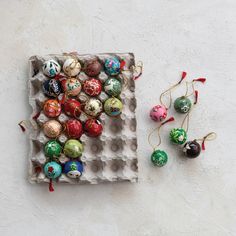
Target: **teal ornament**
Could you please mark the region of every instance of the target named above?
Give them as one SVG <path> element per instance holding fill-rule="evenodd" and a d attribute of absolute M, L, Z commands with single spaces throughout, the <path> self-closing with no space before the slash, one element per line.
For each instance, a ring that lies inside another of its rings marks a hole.
<path fill-rule="evenodd" d="M 113 96 L 117 96 L 121 93 L 122 87 L 121 82 L 117 79 L 112 77 L 108 79 L 105 82 L 104 86 L 104 90 L 108 95 Z"/>
<path fill-rule="evenodd" d="M 181 145 L 185 143 L 187 139 L 187 135 L 186 131 L 182 128 L 175 128 L 171 130 L 170 133 L 170 138 L 171 142 L 175 143 L 176 144 Z"/>
<path fill-rule="evenodd" d="M 109 58 L 105 59 L 104 66 L 104 67 L 106 74 L 111 75 L 111 76 L 118 75 L 120 72 L 120 62 L 118 58 L 116 57 L 112 57 L 114 58 Z"/>
<path fill-rule="evenodd" d="M 166 152 L 162 150 L 156 150 L 152 153 L 151 157 L 151 161 L 153 164 L 154 165 L 160 167 L 164 166 L 164 164 L 165 166 L 168 160 L 168 156 Z"/>
<path fill-rule="evenodd" d="M 182 113 L 186 113 L 190 111 L 192 104 L 190 99 L 185 96 L 180 96 L 182 97 L 177 98 L 174 103 L 174 107 L 177 112 Z"/>
<path fill-rule="evenodd" d="M 54 179 L 58 178 L 61 174 L 62 173 L 62 169 L 61 165 L 56 162 L 52 161 L 50 162 L 48 162 L 44 167 L 44 172 L 47 177 L 51 179 Z"/>

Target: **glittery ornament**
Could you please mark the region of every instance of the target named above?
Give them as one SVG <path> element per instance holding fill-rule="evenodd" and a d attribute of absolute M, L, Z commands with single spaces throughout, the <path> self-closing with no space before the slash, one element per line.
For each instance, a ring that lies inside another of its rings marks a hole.
<path fill-rule="evenodd" d="M 64 104 L 64 110 L 66 114 L 66 115 L 74 117 L 78 117 L 80 115 L 81 111 L 81 106 L 80 102 L 75 99 L 67 99 Z"/>
<path fill-rule="evenodd" d="M 54 77 L 60 73 L 61 69 L 61 68 L 60 64 L 56 61 L 52 59 L 48 60 L 43 63 L 43 65 L 42 69 L 44 74 L 49 77 Z"/>
<path fill-rule="evenodd" d="M 152 153 L 151 158 L 151 160 L 153 164 L 154 165 L 160 167 L 164 166 L 167 162 L 168 160 L 168 156 L 166 152 L 161 150 L 156 150 Z"/>
<path fill-rule="evenodd" d="M 51 97 L 57 97 L 61 92 L 61 86 L 60 81 L 59 81 L 55 79 L 49 79 L 45 81 L 44 81 L 42 86 L 42 90 L 45 95 Z"/>
<path fill-rule="evenodd" d="M 47 177 L 51 179 L 55 179 L 59 177 L 61 175 L 62 169 L 61 165 L 54 161 L 53 161 L 46 163 L 44 167 L 44 172 Z"/>
<path fill-rule="evenodd" d="M 50 138 L 55 138 L 59 136 L 62 130 L 62 125 L 56 120 L 50 120 L 46 122 L 43 125 L 43 131 L 46 136 Z"/>
<path fill-rule="evenodd" d="M 195 140 L 191 141 L 186 142 L 183 148 L 183 151 L 188 158 L 195 158 L 199 156 L 201 152 L 201 147 L 199 143 Z"/>
<path fill-rule="evenodd" d="M 70 96 L 77 96 L 80 92 L 82 88 L 81 84 L 79 80 L 75 78 L 69 78 L 69 79 L 62 81 L 62 83 L 63 89 L 66 94 Z"/>
<path fill-rule="evenodd" d="M 71 77 L 76 76 L 80 73 L 81 69 L 81 64 L 74 58 L 69 58 L 64 62 L 63 66 L 63 70 L 66 75 Z"/>
<path fill-rule="evenodd" d="M 100 80 L 92 78 L 90 79 L 88 79 L 84 81 L 83 85 L 83 89 L 86 94 L 90 96 L 98 96 L 101 92 L 102 88 L 102 84 L 101 84 Z"/>
<path fill-rule="evenodd" d="M 59 102 L 57 101 L 59 100 L 53 99 L 50 99 L 46 100 L 43 106 L 43 110 L 45 115 L 50 118 L 54 118 L 59 116 L 61 113 L 61 106 Z"/>
<path fill-rule="evenodd" d="M 165 106 L 161 105 L 157 105 L 155 106 L 154 106 L 150 112 L 150 116 L 152 120 L 159 122 L 163 121 L 167 116 L 167 110 Z"/>
<path fill-rule="evenodd" d="M 181 145 L 185 143 L 187 139 L 187 135 L 186 131 L 182 128 L 175 128 L 171 130 L 170 133 L 170 139 L 173 143 Z"/>
<path fill-rule="evenodd" d="M 122 102 L 119 99 L 115 98 L 110 98 L 106 100 L 104 106 L 105 113 L 110 116 L 117 116 L 121 114 L 123 106 Z"/>
<path fill-rule="evenodd" d="M 61 155 L 62 147 L 59 142 L 58 142 L 55 140 L 51 140 L 47 142 L 44 147 L 44 151 L 46 156 L 52 158 L 56 158 L 60 156 Z"/>
<path fill-rule="evenodd" d="M 68 137 L 78 139 L 82 135 L 83 131 L 83 129 L 82 125 L 80 121 L 75 119 L 69 119 L 71 120 L 67 120 L 65 124 L 66 129 L 66 133 Z"/>
<path fill-rule="evenodd" d="M 105 71 L 107 74 L 112 76 L 114 75 L 118 75 L 120 72 L 120 62 L 118 58 L 114 57 L 112 58 L 107 58 L 104 63 L 104 67 Z"/>
<path fill-rule="evenodd" d="M 64 168 L 64 172 L 69 178 L 73 178 L 74 179 L 78 178 L 82 175 L 83 169 L 83 164 L 81 162 L 77 161 L 68 161 L 67 163 L 66 161 Z"/>
<path fill-rule="evenodd" d="M 98 76 L 102 69 L 102 67 L 101 63 L 97 60 L 96 59 L 94 60 L 90 60 L 86 61 L 84 67 L 84 71 L 88 76 L 93 77 Z"/>
<path fill-rule="evenodd" d="M 70 139 L 65 143 L 64 150 L 64 154 L 69 157 L 72 158 L 77 158 L 81 156 L 84 149 L 82 143 L 75 139 Z"/>
<path fill-rule="evenodd" d="M 114 78 L 108 78 L 105 82 L 104 86 L 104 90 L 108 95 L 113 96 L 117 96 L 121 93 L 122 87 L 121 83 L 118 79 Z"/>
<path fill-rule="evenodd" d="M 185 96 L 180 96 L 182 97 L 177 98 L 174 103 L 174 107 L 177 112 L 182 113 L 187 113 L 191 108 L 192 104 L 190 99 Z"/>
<path fill-rule="evenodd" d="M 99 116 L 101 113 L 103 109 L 101 101 L 95 98 L 90 98 L 85 104 L 84 109 L 85 113 L 90 116 L 95 117 Z"/>
<path fill-rule="evenodd" d="M 103 131 L 103 127 L 100 121 L 96 119 L 89 119 L 85 122 L 84 129 L 86 134 L 91 137 L 95 137 L 99 136 L 102 132 Z"/>

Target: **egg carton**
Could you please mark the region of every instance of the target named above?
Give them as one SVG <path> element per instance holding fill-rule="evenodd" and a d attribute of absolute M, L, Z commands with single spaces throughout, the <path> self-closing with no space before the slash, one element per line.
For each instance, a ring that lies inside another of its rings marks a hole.
<path fill-rule="evenodd" d="M 84 146 L 84 151 L 80 159 L 83 163 L 84 169 L 82 176 L 78 179 L 72 179 L 63 174 L 58 179 L 58 183 L 81 184 L 95 184 L 103 182 L 116 182 L 125 181 L 136 182 L 138 178 L 138 169 L 136 123 L 135 108 L 136 110 L 135 87 L 135 83 L 133 79 L 133 72 L 129 68 L 135 65 L 135 59 L 133 53 L 104 53 L 106 54 L 89 55 L 75 55 L 82 64 L 87 60 L 96 58 L 103 62 L 108 57 L 114 56 L 125 61 L 124 74 L 122 75 L 126 77 L 125 83 L 122 77 L 123 87 L 120 97 L 123 104 L 122 114 L 117 117 L 109 117 L 103 112 L 98 118 L 103 125 L 103 132 L 98 138 L 92 138 L 83 134 L 80 139 Z M 41 112 L 43 103 L 47 98 L 42 91 L 42 83 L 48 79 L 42 72 L 42 67 L 44 60 L 53 59 L 57 61 L 62 65 L 69 55 L 48 55 L 44 57 L 32 56 L 29 60 L 30 72 L 30 76 L 28 84 L 29 90 L 29 102 L 33 110 L 29 120 L 34 128 L 30 131 L 29 138 L 30 142 L 29 163 L 29 179 L 31 183 L 46 183 L 50 182 L 43 172 L 43 167 L 47 161 L 43 149 L 45 143 L 49 140 L 41 130 L 42 124 L 50 119 Z M 63 133 L 57 138 L 62 145 L 68 140 L 67 136 Z M 103 83 L 109 77 L 103 70 L 98 77 Z M 62 123 L 70 118 L 62 112 L 58 119 Z M 76 98 L 82 102 L 86 99 L 86 95 L 82 91 Z M 107 94 L 103 92 L 97 97 L 103 102 L 108 98 Z M 77 77 L 82 81 L 86 80 L 88 77 L 85 73 L 81 72 Z M 63 164 L 69 159 L 63 153 L 58 160 Z M 86 121 L 87 117 L 82 113 L 79 118 L 82 122 Z M 39 115 L 35 120 L 35 114 Z"/>

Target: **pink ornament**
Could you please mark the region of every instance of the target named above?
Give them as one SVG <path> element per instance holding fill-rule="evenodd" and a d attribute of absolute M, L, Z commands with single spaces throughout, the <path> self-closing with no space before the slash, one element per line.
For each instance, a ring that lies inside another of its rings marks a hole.
<path fill-rule="evenodd" d="M 152 120 L 159 122 L 163 121 L 167 116 L 167 110 L 165 106 L 161 105 L 157 105 L 153 107 L 150 112 L 150 116 Z"/>

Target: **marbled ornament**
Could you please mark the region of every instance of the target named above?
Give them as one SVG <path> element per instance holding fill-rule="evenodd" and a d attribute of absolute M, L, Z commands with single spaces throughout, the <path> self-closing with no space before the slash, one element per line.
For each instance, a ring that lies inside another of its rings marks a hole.
<path fill-rule="evenodd" d="M 43 63 L 43 65 L 42 69 L 44 74 L 45 75 L 49 77 L 54 77 L 60 73 L 61 69 L 61 68 L 60 64 L 56 61 L 52 59 L 48 60 Z"/>
<path fill-rule="evenodd" d="M 63 65 L 63 70 L 66 75 L 70 77 L 72 77 L 76 76 L 80 73 L 81 69 L 81 65 L 79 61 L 77 59 L 73 58 L 70 58 L 66 59 L 66 60 Z"/>
<path fill-rule="evenodd" d="M 167 110 L 165 106 L 161 105 L 157 105 L 153 107 L 150 112 L 150 116 L 152 120 L 159 122 L 163 121 L 167 116 Z"/>
<path fill-rule="evenodd" d="M 108 78 L 105 82 L 104 86 L 104 90 L 108 95 L 113 96 L 117 96 L 121 93 L 122 87 L 121 83 L 118 79 L 111 77 L 113 78 Z"/>
<path fill-rule="evenodd" d="M 121 114 L 123 106 L 122 102 L 119 99 L 115 98 L 110 98 L 106 100 L 104 106 L 104 110 L 107 115 L 112 116 L 117 116 Z"/>
<path fill-rule="evenodd" d="M 47 80 L 43 82 L 42 86 L 42 90 L 45 95 L 49 97 L 55 97 L 59 96 L 62 90 L 61 87 L 60 81 L 55 79 L 47 79 Z"/>
<path fill-rule="evenodd" d="M 44 167 L 44 172 L 46 176 L 47 177 L 51 179 L 55 179 L 59 177 L 60 176 L 62 172 L 62 168 L 61 165 L 54 161 L 53 161 L 46 163 Z"/>
<path fill-rule="evenodd" d="M 83 85 L 83 89 L 86 94 L 90 96 L 98 96 L 101 92 L 102 88 L 102 84 L 101 84 L 100 80 L 93 78 L 89 79 L 88 79 L 84 81 Z"/>
<path fill-rule="evenodd" d="M 84 108 L 85 113 L 90 116 L 95 117 L 99 116 L 101 113 L 103 109 L 102 102 L 99 100 L 95 98 L 91 98 L 87 101 L 86 102 Z"/>
<path fill-rule="evenodd" d="M 81 106 L 80 102 L 75 99 L 67 99 L 64 104 L 64 111 L 66 114 L 67 115 L 73 117 L 79 117 L 79 116 L 81 113 Z"/>
<path fill-rule="evenodd" d="M 73 178 L 74 179 L 78 178 L 82 175 L 83 169 L 83 164 L 79 161 L 69 161 L 65 163 L 64 168 L 64 172 L 69 178 Z"/>
<path fill-rule="evenodd" d="M 77 139 L 80 138 L 83 132 L 83 128 L 81 122 L 79 120 L 73 119 L 69 119 L 71 120 L 67 120 L 65 124 L 66 129 L 66 133 L 68 137 Z"/>
<path fill-rule="evenodd" d="M 63 89 L 66 94 L 70 96 L 76 96 L 80 93 L 82 88 L 81 84 L 79 80 L 75 78 L 68 78 L 70 79 L 63 80 L 62 83 Z"/>
<path fill-rule="evenodd" d="M 152 153 L 151 157 L 151 161 L 153 164 L 154 165 L 160 167 L 164 166 L 167 162 L 168 160 L 168 156 L 166 152 L 161 150 L 156 150 Z"/>
<path fill-rule="evenodd" d="M 184 144 L 185 143 L 187 139 L 187 135 L 186 131 L 182 128 L 175 128 L 171 130 L 170 133 L 170 140 L 174 143 L 180 145 Z"/>
<path fill-rule="evenodd" d="M 54 140 L 51 140 L 47 142 L 44 147 L 44 151 L 46 156 L 52 158 L 57 158 L 61 155 L 62 147 L 58 141 Z"/>
<path fill-rule="evenodd" d="M 44 102 L 43 109 L 44 113 L 47 117 L 52 118 L 58 117 L 61 113 L 61 106 L 58 100 L 54 99 L 49 99 Z"/>
<path fill-rule="evenodd" d="M 184 96 L 177 98 L 174 103 L 174 107 L 177 112 L 182 113 L 187 113 L 191 108 L 192 104 L 190 99 Z"/>
<path fill-rule="evenodd" d="M 69 157 L 72 158 L 77 158 L 81 156 L 84 149 L 83 145 L 82 144 L 82 143 L 75 139 L 70 139 L 65 143 L 64 148 L 64 154 Z"/>
<path fill-rule="evenodd" d="M 59 136 L 61 134 L 62 130 L 62 125 L 56 120 L 49 120 L 43 124 L 43 131 L 46 136 L 50 138 L 55 138 Z"/>
<path fill-rule="evenodd" d="M 98 76 L 100 73 L 102 69 L 102 65 L 101 64 L 97 59 L 92 59 L 94 60 L 89 60 L 85 62 L 84 69 L 84 71 L 88 76 L 93 77 Z"/>
<path fill-rule="evenodd" d="M 86 135 L 90 136 L 91 137 L 97 137 L 102 133 L 103 129 L 103 127 L 100 121 L 96 119 L 88 119 L 85 123 L 84 128 Z"/>
<path fill-rule="evenodd" d="M 201 152 L 201 147 L 199 143 L 195 140 L 191 141 L 186 142 L 183 148 L 183 152 L 185 153 L 186 157 L 191 158 L 195 158 L 199 156 Z"/>
<path fill-rule="evenodd" d="M 120 62 L 118 58 L 117 57 L 113 57 L 111 58 L 107 58 L 104 63 L 104 67 L 106 74 L 111 75 L 111 76 L 118 75 L 120 72 Z"/>

